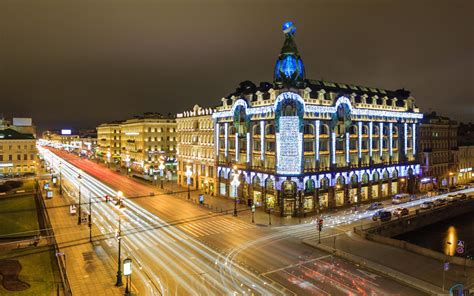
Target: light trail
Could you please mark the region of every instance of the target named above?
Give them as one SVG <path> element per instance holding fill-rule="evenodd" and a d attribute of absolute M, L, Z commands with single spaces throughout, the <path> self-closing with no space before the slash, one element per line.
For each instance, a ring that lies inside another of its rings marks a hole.
<path fill-rule="evenodd" d="M 238 294 L 283 295 L 287 294 L 281 287 L 270 285 L 257 275 L 250 272 L 234 262 L 230 264 L 226 261 L 224 266 L 220 263 L 223 256 L 184 232 L 149 212 L 134 202 L 123 198 L 125 209 L 121 211 L 116 209 L 111 203 L 99 202 L 95 200 L 93 212 L 93 221 L 105 237 L 111 237 L 117 225 L 119 212 L 123 216 L 122 239 L 122 247 L 136 261 L 141 263 L 141 268 L 137 272 L 142 282 L 147 284 L 147 278 L 161 287 L 158 291 L 150 287 L 149 295 L 160 293 L 165 295 L 175 294 L 209 295 Z M 77 168 L 48 150 L 41 147 L 38 149 L 46 161 L 58 171 L 58 164 L 62 163 L 61 169 L 62 177 L 70 182 L 76 188 L 80 187 L 77 175 L 81 174 L 81 193 L 86 202 L 89 196 L 116 196 L 116 191 Z"/>

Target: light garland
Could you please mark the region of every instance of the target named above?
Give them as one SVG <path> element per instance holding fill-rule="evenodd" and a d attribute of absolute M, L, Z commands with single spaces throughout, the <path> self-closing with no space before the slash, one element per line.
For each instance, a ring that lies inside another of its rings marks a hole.
<path fill-rule="evenodd" d="M 224 129 L 225 127 L 224 134 L 224 143 L 225 157 L 229 156 L 228 155 L 228 123 L 224 123 Z"/>
<path fill-rule="evenodd" d="M 393 124 L 391 121 L 389 124 L 389 152 L 390 156 L 393 156 Z"/>
<path fill-rule="evenodd" d="M 354 108 L 348 98 L 344 96 L 339 97 L 334 106 L 306 105 L 303 99 L 298 94 L 290 92 L 284 92 L 277 97 L 273 106 L 248 107 L 247 103 L 242 99 L 236 100 L 231 110 L 212 113 L 212 118 L 215 119 L 228 117 L 232 117 L 237 106 L 243 106 L 247 115 L 263 114 L 275 112 L 277 104 L 281 101 L 287 98 L 297 100 L 303 104 L 304 112 L 311 113 L 324 113 L 333 114 L 337 112 L 337 108 L 342 104 L 346 104 L 350 110 L 350 114 L 358 116 L 372 116 L 402 119 L 423 119 L 423 114 L 421 113 L 409 112 L 363 109 Z"/>
<path fill-rule="evenodd" d="M 381 121 L 379 124 L 379 155 L 382 156 L 383 154 L 383 124 Z"/>
<path fill-rule="evenodd" d="M 246 158 L 247 158 L 246 162 L 249 163 L 250 161 L 250 134 L 251 133 L 247 132 L 246 137 L 246 142 L 247 140 L 246 147 L 247 145 L 246 154 Z"/>
<path fill-rule="evenodd" d="M 315 154 L 316 160 L 319 160 L 320 158 L 319 152 L 320 148 L 320 120 L 316 120 L 315 122 L 316 140 Z"/>
<path fill-rule="evenodd" d="M 407 154 L 407 139 L 408 141 L 407 136 L 407 123 L 404 123 L 404 152 L 406 156 Z"/>
<path fill-rule="evenodd" d="M 373 139 L 373 122 L 371 122 L 373 121 L 369 122 L 369 156 L 372 157 L 372 147 L 373 141 L 372 143 Z"/>
<path fill-rule="evenodd" d="M 262 162 L 264 160 L 265 150 L 265 123 L 262 119 L 260 122 L 260 128 L 261 146 L 261 158 Z"/>
<path fill-rule="evenodd" d="M 414 122 L 412 125 L 412 154 L 415 155 L 416 153 L 416 125 Z"/>
<path fill-rule="evenodd" d="M 331 152 L 332 164 L 335 164 L 336 162 L 336 143 L 335 138 L 336 140 L 335 132 L 332 132 L 331 135 Z"/>
<path fill-rule="evenodd" d="M 235 136 L 235 146 L 234 144 L 235 152 L 235 160 L 238 161 L 239 161 L 239 157 L 240 153 L 239 148 L 239 144 L 238 133 L 236 133 Z"/>
<path fill-rule="evenodd" d="M 362 122 L 359 121 L 358 124 L 358 155 L 359 159 L 362 158 Z"/>
<path fill-rule="evenodd" d="M 346 163 L 349 164 L 350 162 L 350 152 L 349 154 L 350 148 L 350 136 L 348 132 L 347 131 L 345 135 L 346 137 Z"/>

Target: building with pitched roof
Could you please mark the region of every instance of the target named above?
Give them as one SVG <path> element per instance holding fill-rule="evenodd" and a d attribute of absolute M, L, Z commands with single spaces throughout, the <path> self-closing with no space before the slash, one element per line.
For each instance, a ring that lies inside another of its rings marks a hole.
<path fill-rule="evenodd" d="M 36 157 L 37 158 L 36 140 L 34 134 L 20 133 L 17 130 L 10 128 L 0 130 L 0 177 L 19 176 L 27 174 L 35 174 Z"/>

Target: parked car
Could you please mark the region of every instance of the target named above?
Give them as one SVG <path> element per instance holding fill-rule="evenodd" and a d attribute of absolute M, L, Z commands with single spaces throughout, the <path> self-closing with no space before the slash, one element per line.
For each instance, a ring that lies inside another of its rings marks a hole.
<path fill-rule="evenodd" d="M 438 207 L 445 206 L 447 204 L 447 200 L 443 198 L 439 199 L 438 199 L 433 202 L 434 207 Z"/>
<path fill-rule="evenodd" d="M 382 209 L 384 207 L 382 203 L 380 202 L 375 202 L 370 205 L 368 205 L 370 206 L 366 209 L 370 211 L 371 210 Z"/>
<path fill-rule="evenodd" d="M 429 209 L 433 208 L 434 205 L 433 202 L 429 201 L 425 201 L 427 202 L 423 202 L 420 206 L 421 209 Z"/>
<path fill-rule="evenodd" d="M 468 197 L 468 195 L 464 193 L 460 193 L 456 195 L 457 199 L 462 200 L 466 200 Z"/>
<path fill-rule="evenodd" d="M 379 210 L 381 211 L 377 211 L 372 217 L 372 220 L 375 221 L 379 220 L 380 218 L 380 221 L 385 222 L 391 220 L 392 215 L 391 212 L 383 210 Z"/>
<path fill-rule="evenodd" d="M 453 194 L 449 194 L 451 195 L 448 195 L 446 199 L 448 203 L 452 203 L 458 201 L 459 199 L 458 195 Z"/>
<path fill-rule="evenodd" d="M 393 196 L 392 200 L 392 204 L 398 204 L 410 201 L 411 200 L 411 196 L 409 194 L 405 193 L 400 193 L 402 194 L 397 194 Z"/>
<path fill-rule="evenodd" d="M 397 217 L 405 216 L 409 214 L 409 210 L 406 208 L 398 208 L 393 211 L 393 215 Z"/>

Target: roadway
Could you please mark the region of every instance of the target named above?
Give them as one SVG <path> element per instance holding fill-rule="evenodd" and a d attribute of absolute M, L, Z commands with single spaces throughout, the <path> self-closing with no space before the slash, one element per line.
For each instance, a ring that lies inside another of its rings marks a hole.
<path fill-rule="evenodd" d="M 198 295 L 246 294 L 263 295 L 365 295 L 421 295 L 421 293 L 384 277 L 376 276 L 352 264 L 302 244 L 301 239 L 316 236 L 315 226 L 309 223 L 282 227 L 268 227 L 256 225 L 228 216 L 209 212 L 188 202 L 163 193 L 155 188 L 116 173 L 95 163 L 58 150 L 51 151 L 39 149 L 43 156 L 58 172 L 60 161 L 63 179 L 78 190 L 79 184 L 77 176 L 81 174 L 81 195 L 87 199 L 90 195 L 94 201 L 93 222 L 102 233 L 95 238 L 105 241 L 114 253 L 117 244 L 113 236 L 118 223 L 118 215 L 122 217 L 123 247 L 127 256 L 131 256 L 140 268 L 135 268 L 134 278 L 140 281 L 137 285 L 151 294 Z M 371 212 L 355 213 L 341 213 L 325 220 L 326 227 L 321 237 L 336 236 L 349 230 L 362 219 L 369 216 Z M 120 210 L 110 202 L 106 203 L 103 199 L 104 195 L 115 196 L 118 189 L 123 191 L 125 208 Z"/>

